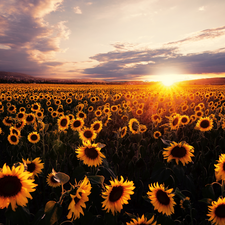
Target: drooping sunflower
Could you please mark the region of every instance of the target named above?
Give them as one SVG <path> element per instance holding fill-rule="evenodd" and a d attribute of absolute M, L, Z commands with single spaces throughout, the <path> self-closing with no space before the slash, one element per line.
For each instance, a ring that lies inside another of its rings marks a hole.
<path fill-rule="evenodd" d="M 28 141 L 34 144 L 40 141 L 40 134 L 35 131 L 34 131 L 30 133 L 29 133 L 27 137 Z"/>
<path fill-rule="evenodd" d="M 153 114 L 151 117 L 152 120 L 155 124 L 155 122 L 160 123 L 162 120 L 161 116 L 157 114 Z"/>
<path fill-rule="evenodd" d="M 53 172 L 48 174 L 48 175 L 46 179 L 47 184 L 51 187 L 55 188 L 56 187 L 61 186 L 61 183 L 59 182 L 54 178 L 56 173 L 53 168 Z"/>
<path fill-rule="evenodd" d="M 79 182 L 77 186 L 77 189 L 75 195 L 71 194 L 70 195 L 71 199 L 72 199 L 68 207 L 69 212 L 67 216 L 67 218 L 71 220 L 72 221 L 78 219 L 76 218 L 80 218 L 80 214 L 84 215 L 83 208 L 87 208 L 86 207 L 85 201 L 86 203 L 89 199 L 88 195 L 89 196 L 91 192 L 91 185 L 89 179 L 85 176 L 84 180 Z"/>
<path fill-rule="evenodd" d="M 79 136 L 82 140 L 83 141 L 92 141 L 97 137 L 97 133 L 95 132 L 94 131 L 92 128 L 83 127 L 83 129 L 79 131 Z"/>
<path fill-rule="evenodd" d="M 22 163 L 17 167 L 12 166 L 12 170 L 5 163 L 2 169 L 0 169 L 0 208 L 4 208 L 9 206 L 10 203 L 12 208 L 14 212 L 17 206 L 17 205 L 24 206 L 28 203 L 28 198 L 33 199 L 29 192 L 34 192 L 37 185 L 33 183 L 34 181 L 31 177 L 32 174 L 26 171 L 24 171 L 24 167 Z"/>
<path fill-rule="evenodd" d="M 10 134 L 14 134 L 18 136 L 19 138 L 21 134 L 20 130 L 13 126 L 11 127 L 10 128 Z"/>
<path fill-rule="evenodd" d="M 185 142 L 175 143 L 177 142 L 172 142 L 169 147 L 165 148 L 164 147 L 163 155 L 165 160 L 166 158 L 168 163 L 169 162 L 173 159 L 175 159 L 175 160 L 178 165 L 179 161 L 184 165 L 182 166 L 184 166 L 193 160 L 190 158 L 194 156 L 193 154 L 194 152 L 194 147 L 190 145 Z"/>
<path fill-rule="evenodd" d="M 130 130 L 133 134 L 135 134 L 139 133 L 140 127 L 139 121 L 135 118 L 133 118 L 129 120 L 128 126 Z"/>
<path fill-rule="evenodd" d="M 208 131 L 210 131 L 213 127 L 213 119 L 212 119 L 208 117 L 204 117 L 200 118 L 197 122 L 196 127 L 195 125 L 195 129 L 197 129 L 203 132 Z"/>
<path fill-rule="evenodd" d="M 22 121 L 18 121 L 15 125 L 15 128 L 21 131 L 24 127 L 26 125 L 26 121 L 24 120 L 20 120 Z"/>
<path fill-rule="evenodd" d="M 133 181 L 128 181 L 127 179 L 124 183 L 124 179 L 122 175 L 120 181 L 118 179 L 110 180 L 110 185 L 105 185 L 105 191 L 102 192 L 102 198 L 106 199 L 102 202 L 102 206 L 105 211 L 106 209 L 108 213 L 110 210 L 114 216 L 116 213 L 121 211 L 123 207 L 123 204 L 128 204 L 128 200 L 132 199 L 131 198 L 130 196 L 135 193 L 133 191 L 135 188 Z"/>
<path fill-rule="evenodd" d="M 19 142 L 19 136 L 18 136 L 15 134 L 9 134 L 7 138 L 10 144 L 13 145 L 17 145 Z"/>
<path fill-rule="evenodd" d="M 211 218 L 207 219 L 212 222 L 210 223 L 217 225 L 221 225 L 225 224 L 225 198 L 221 198 L 221 197 L 216 201 L 212 201 L 211 206 L 208 206 L 208 212 L 207 216 Z"/>
<path fill-rule="evenodd" d="M 157 225 L 157 222 L 156 221 L 154 222 L 153 223 L 154 219 L 154 214 L 150 220 L 148 220 L 143 214 L 141 218 L 139 217 L 138 216 L 137 220 L 133 218 L 131 222 L 127 222 L 126 225 Z"/>
<path fill-rule="evenodd" d="M 156 210 L 160 213 L 166 214 L 168 216 L 174 213 L 174 205 L 176 204 L 173 198 L 174 195 L 176 195 L 172 193 L 173 189 L 166 189 L 163 183 L 159 185 L 158 182 L 150 185 L 149 186 L 150 191 L 148 192 L 147 193 L 149 199 L 154 207 L 154 210 Z"/>
<path fill-rule="evenodd" d="M 44 168 L 44 163 L 41 163 L 40 157 L 39 157 L 35 158 L 35 159 L 31 161 L 28 159 L 26 160 L 22 159 L 24 165 L 26 169 L 26 171 L 27 171 L 33 174 L 33 176 L 39 176 L 37 175 L 41 173 L 43 168 Z"/>
<path fill-rule="evenodd" d="M 95 131 L 93 132 L 99 133 L 102 129 L 103 126 L 102 121 L 95 121 L 92 125 L 91 123 L 91 128 Z"/>
<path fill-rule="evenodd" d="M 218 163 L 213 165 L 215 166 L 215 176 L 217 181 L 223 179 L 221 180 L 225 180 L 225 154 L 221 154 L 219 157 Z"/>
<path fill-rule="evenodd" d="M 141 133 L 142 133 L 146 132 L 147 128 L 147 126 L 143 124 L 140 124 L 139 128 L 140 132 Z"/>
<path fill-rule="evenodd" d="M 83 127 L 84 123 L 83 119 L 79 118 L 75 119 L 72 119 L 70 123 L 70 128 L 74 131 L 78 131 Z"/>
<path fill-rule="evenodd" d="M 62 131 L 63 130 L 64 130 L 68 129 L 70 122 L 70 120 L 68 116 L 62 116 L 57 120 L 58 128 L 58 129 Z"/>
<path fill-rule="evenodd" d="M 101 148 L 96 144 L 91 144 L 88 140 L 87 142 L 83 142 L 84 147 L 83 145 L 74 151 L 77 153 L 77 157 L 78 159 L 83 161 L 83 163 L 89 166 L 94 166 L 96 167 L 102 164 L 102 158 L 106 158 L 105 157 L 101 152 Z"/>
<path fill-rule="evenodd" d="M 14 120 L 11 116 L 9 117 L 8 116 L 4 117 L 4 119 L 2 121 L 5 126 L 11 126 Z"/>

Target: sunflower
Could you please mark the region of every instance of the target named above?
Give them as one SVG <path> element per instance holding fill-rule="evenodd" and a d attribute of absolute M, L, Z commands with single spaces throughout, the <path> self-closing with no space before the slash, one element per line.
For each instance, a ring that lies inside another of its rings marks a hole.
<path fill-rule="evenodd" d="M 40 136 L 37 132 L 33 131 L 34 132 L 29 133 L 27 137 L 28 141 L 34 144 L 38 142 L 39 142 L 40 138 Z"/>
<path fill-rule="evenodd" d="M 154 139 L 158 139 L 161 135 L 162 137 L 162 135 L 160 131 L 155 131 L 153 134 Z"/>
<path fill-rule="evenodd" d="M 116 105 L 112 105 L 111 107 L 111 111 L 114 112 L 116 112 L 118 110 L 118 106 Z"/>
<path fill-rule="evenodd" d="M 37 119 L 43 119 L 44 117 L 44 113 L 41 111 L 36 111 L 36 113 L 35 114 Z"/>
<path fill-rule="evenodd" d="M 89 106 L 88 111 L 88 112 L 92 112 L 94 109 L 94 107 L 93 106 Z"/>
<path fill-rule="evenodd" d="M 24 167 L 22 163 L 17 167 L 12 166 L 12 170 L 5 163 L 2 169 L 0 169 L 0 208 L 3 208 L 7 207 L 7 209 L 10 203 L 12 208 L 14 212 L 18 204 L 19 205 L 23 207 L 24 205 L 25 207 L 28 201 L 27 198 L 33 199 L 29 192 L 34 192 L 37 185 L 33 183 L 34 181 L 31 177 L 32 174 L 26 171 L 24 171 Z"/>
<path fill-rule="evenodd" d="M 185 125 L 187 125 L 189 122 L 190 121 L 189 116 L 185 115 L 182 115 L 180 118 L 180 124 Z"/>
<path fill-rule="evenodd" d="M 137 109 L 136 111 L 136 115 L 140 116 L 141 115 L 143 114 L 143 109 Z"/>
<path fill-rule="evenodd" d="M 20 130 L 14 127 L 10 127 L 10 134 L 14 134 L 18 136 L 19 138 L 21 133 Z"/>
<path fill-rule="evenodd" d="M 206 131 L 210 131 L 213 127 L 213 120 L 211 118 L 207 117 L 203 118 L 204 117 L 200 118 L 197 122 L 196 127 L 195 125 L 195 129 L 197 129 L 204 132 Z"/>
<path fill-rule="evenodd" d="M 154 216 L 154 214 L 150 220 L 147 220 L 147 219 L 143 214 L 141 218 L 139 217 L 138 216 L 137 220 L 133 218 L 131 222 L 127 222 L 126 225 L 143 225 L 141 224 L 146 225 L 155 225 L 157 224 L 156 220 L 153 224 Z"/>
<path fill-rule="evenodd" d="M 151 118 L 154 124 L 156 121 L 156 123 L 160 123 L 162 120 L 161 116 L 157 114 L 153 114 L 151 117 Z"/>
<path fill-rule="evenodd" d="M 88 195 L 89 196 L 91 192 L 91 185 L 89 179 L 85 176 L 84 180 L 79 182 L 77 186 L 76 184 L 77 189 L 75 195 L 71 194 L 70 195 L 71 199 L 72 199 L 68 207 L 69 212 L 67 216 L 67 218 L 71 220 L 72 221 L 80 218 L 80 214 L 84 215 L 83 209 L 81 208 L 86 208 L 86 206 L 85 201 L 86 203 L 89 199 Z"/>
<path fill-rule="evenodd" d="M 69 117 L 67 116 L 62 116 L 58 119 L 57 124 L 58 122 L 58 129 L 60 130 L 64 130 L 68 129 L 70 121 Z"/>
<path fill-rule="evenodd" d="M 33 112 L 39 111 L 41 107 L 40 103 L 34 103 L 33 105 L 32 103 L 31 110 L 31 111 L 35 111 Z"/>
<path fill-rule="evenodd" d="M 84 120 L 87 116 L 86 115 L 83 111 L 79 111 L 76 115 L 76 118 L 80 118 Z"/>
<path fill-rule="evenodd" d="M 84 123 L 83 119 L 79 118 L 75 119 L 72 119 L 70 123 L 70 128 L 74 131 L 78 131 L 83 127 Z"/>
<path fill-rule="evenodd" d="M 221 180 L 225 180 L 225 154 L 221 154 L 219 157 L 218 163 L 213 165 L 215 166 L 215 176 L 217 181 L 223 179 Z"/>
<path fill-rule="evenodd" d="M 183 167 L 186 163 L 187 164 L 192 161 L 191 157 L 195 156 L 192 154 L 194 151 L 194 147 L 190 145 L 185 142 L 175 143 L 177 142 L 172 142 L 169 147 L 165 148 L 164 147 L 163 155 L 165 160 L 166 158 L 168 163 L 169 162 L 173 159 L 175 159 L 175 160 L 178 165 L 179 161 L 183 164 Z"/>
<path fill-rule="evenodd" d="M 43 168 L 44 168 L 44 163 L 41 163 L 40 157 L 38 157 L 36 158 L 35 159 L 31 161 L 28 159 L 26 160 L 22 159 L 24 165 L 26 169 L 26 171 L 31 172 L 29 173 L 33 173 L 33 176 L 39 176 L 37 175 L 41 173 Z"/>
<path fill-rule="evenodd" d="M 126 135 L 127 131 L 127 126 L 125 126 L 121 129 L 120 136 L 122 138 Z"/>
<path fill-rule="evenodd" d="M 26 112 L 21 112 L 23 111 L 19 112 L 18 112 L 16 116 L 16 119 L 19 120 L 23 120 L 24 119 L 26 114 L 24 113 Z"/>
<path fill-rule="evenodd" d="M 93 129 L 95 133 L 99 133 L 102 129 L 102 125 L 103 127 L 102 122 L 103 121 L 96 121 L 92 124 L 91 125 L 92 130 Z"/>
<path fill-rule="evenodd" d="M 211 218 L 207 219 L 212 223 L 216 225 L 221 225 L 225 224 L 225 198 L 221 198 L 221 197 L 216 201 L 212 201 L 211 206 L 208 206 L 208 212 L 210 212 L 206 215 Z"/>
<path fill-rule="evenodd" d="M 56 172 L 55 172 L 53 168 L 52 173 L 49 173 L 46 179 L 47 184 L 51 187 L 55 188 L 56 187 L 61 186 L 61 183 L 56 180 L 55 177 Z"/>
<path fill-rule="evenodd" d="M 139 133 L 140 127 L 139 121 L 135 118 L 133 118 L 129 120 L 128 126 L 130 130 L 133 134 L 135 134 Z"/>
<path fill-rule="evenodd" d="M 15 124 L 15 128 L 21 131 L 24 127 L 26 125 L 26 121 L 25 120 L 21 120 L 19 121 Z"/>
<path fill-rule="evenodd" d="M 177 130 L 179 126 L 180 120 L 180 115 L 178 114 L 173 115 L 175 116 L 170 117 L 169 122 L 171 130 Z"/>
<path fill-rule="evenodd" d="M 95 112 L 95 116 L 100 117 L 102 115 L 102 111 L 99 109 L 98 108 Z"/>
<path fill-rule="evenodd" d="M 142 124 L 140 124 L 139 129 L 141 133 L 142 133 L 146 132 L 147 128 L 147 126 Z"/>
<path fill-rule="evenodd" d="M 83 142 L 84 147 L 83 145 L 74 151 L 77 153 L 77 157 L 78 159 L 83 161 L 83 163 L 89 166 L 94 166 L 96 167 L 102 164 L 102 158 L 106 158 L 105 157 L 101 152 L 101 148 L 96 144 L 91 144 L 88 140 L 87 142 Z"/>
<path fill-rule="evenodd" d="M 10 116 L 11 117 L 6 116 L 2 121 L 5 126 L 11 126 L 13 122 L 13 118 Z"/>
<path fill-rule="evenodd" d="M 105 185 L 105 191 L 102 192 L 102 198 L 106 199 L 102 202 L 102 206 L 105 211 L 106 209 L 108 213 L 110 210 L 114 216 L 116 212 L 120 212 L 122 210 L 123 206 L 123 204 L 128 204 L 128 200 L 132 199 L 131 198 L 130 195 L 134 194 L 133 190 L 135 189 L 133 181 L 127 181 L 127 179 L 124 183 L 124 179 L 121 175 L 121 180 L 119 181 L 118 179 L 110 180 L 110 185 Z"/>
<path fill-rule="evenodd" d="M 84 141 L 93 141 L 97 136 L 96 132 L 93 132 L 95 131 L 91 128 L 83 127 L 83 129 L 79 131 L 79 135 L 83 142 Z"/>
<path fill-rule="evenodd" d="M 148 192 L 147 193 L 149 199 L 154 207 L 154 210 L 156 210 L 160 213 L 166 214 L 168 216 L 174 213 L 174 205 L 176 204 L 173 198 L 174 195 L 176 195 L 172 193 L 173 189 L 165 189 L 164 184 L 160 184 L 159 186 L 158 181 L 155 185 L 155 183 L 150 185 L 149 186 L 150 191 Z"/>
<path fill-rule="evenodd" d="M 199 110 L 200 111 L 196 111 L 195 114 L 197 118 L 201 118 L 203 115 L 204 114 L 203 111 Z"/>
<path fill-rule="evenodd" d="M 35 122 L 35 115 L 32 113 L 30 113 L 26 115 L 25 118 L 26 124 L 29 125 Z"/>
<path fill-rule="evenodd" d="M 17 145 L 19 142 L 19 137 L 15 134 L 9 134 L 7 138 L 10 144 L 13 145 Z"/>
<path fill-rule="evenodd" d="M 56 111 L 52 111 L 51 114 L 52 117 L 54 118 L 58 116 L 58 112 Z"/>

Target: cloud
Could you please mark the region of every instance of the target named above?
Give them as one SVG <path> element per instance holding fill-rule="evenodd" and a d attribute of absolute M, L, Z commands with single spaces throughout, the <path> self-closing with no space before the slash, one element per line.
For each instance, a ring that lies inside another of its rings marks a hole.
<path fill-rule="evenodd" d="M 77 6 L 73 8 L 75 13 L 78 14 L 82 14 L 82 12 L 79 6 Z"/>
<path fill-rule="evenodd" d="M 225 35 L 225 26 L 224 26 L 216 28 L 208 29 L 207 29 L 197 32 L 189 37 L 186 38 L 178 41 L 172 42 L 167 43 L 167 45 L 179 44 L 183 43 L 190 42 L 200 41 L 204 39 L 211 39 L 219 37 Z"/>
<path fill-rule="evenodd" d="M 47 72 L 50 65 L 55 63 L 55 53 L 64 51 L 60 47 L 60 43 L 62 39 L 69 39 L 70 31 L 66 25 L 66 21 L 61 21 L 52 25 L 45 21 L 44 16 L 59 9 L 63 1 L 64 0 L 37 0 L 33 1 L 21 0 L 3 0 L 0 4 L 0 24 L 1 28 L 0 33 L 0 46 L 5 46 L 0 48 L 0 70 L 24 72 L 28 70 L 32 73 L 35 69 L 37 71 Z M 8 60 L 5 64 L 1 63 L 7 59 Z M 31 68 L 32 65 L 33 70 Z"/>
<path fill-rule="evenodd" d="M 194 74 L 217 73 L 221 73 L 225 72 L 225 48 L 222 48 L 212 51 L 194 53 L 185 55 L 180 52 L 178 47 L 169 47 L 169 45 L 164 45 L 163 47 L 155 49 L 131 50 L 126 50 L 126 43 L 114 43 L 115 50 L 107 53 L 97 54 L 89 58 L 100 62 L 96 67 L 84 69 L 83 73 L 108 79 L 111 77 L 116 80 L 131 80 L 135 76 L 136 78 L 150 75 L 171 74 L 169 73 L 184 74 Z M 210 31 L 219 32 L 219 33 L 224 31 L 225 27 L 213 29 L 208 29 L 199 33 L 206 35 Z"/>

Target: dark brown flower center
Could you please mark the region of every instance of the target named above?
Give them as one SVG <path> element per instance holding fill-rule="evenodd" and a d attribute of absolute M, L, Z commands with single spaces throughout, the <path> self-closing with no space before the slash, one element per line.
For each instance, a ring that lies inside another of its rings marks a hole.
<path fill-rule="evenodd" d="M 16 176 L 12 176 L 8 175 L 1 178 L 0 179 L 0 196 L 3 197 L 10 197 L 15 196 L 21 191 L 22 185 L 20 179 Z"/>
<path fill-rule="evenodd" d="M 11 135 L 11 137 L 10 138 L 13 143 L 16 143 L 17 141 L 17 136 L 15 135 Z"/>
<path fill-rule="evenodd" d="M 94 160 L 95 159 L 98 157 L 98 152 L 95 147 L 90 147 L 92 148 L 86 147 L 85 150 L 85 155 L 89 158 Z"/>
<path fill-rule="evenodd" d="M 125 127 L 124 129 L 123 127 L 121 134 L 123 137 L 125 135 L 126 131 Z"/>
<path fill-rule="evenodd" d="M 73 122 L 73 127 L 75 127 L 76 128 L 81 126 L 81 122 L 78 120 L 77 120 Z"/>
<path fill-rule="evenodd" d="M 93 135 L 93 132 L 90 130 L 85 130 L 83 134 L 85 138 L 86 138 L 90 139 Z"/>
<path fill-rule="evenodd" d="M 36 134 L 32 134 L 30 138 L 31 138 L 32 141 L 36 141 L 38 138 Z"/>
<path fill-rule="evenodd" d="M 120 199 L 123 194 L 124 191 L 122 186 L 116 186 L 118 187 L 113 187 L 110 193 L 109 197 L 109 201 L 111 202 L 115 202 Z"/>
<path fill-rule="evenodd" d="M 31 172 L 32 173 L 36 168 L 36 167 L 35 163 L 31 162 L 32 163 L 27 163 L 27 171 Z"/>
<path fill-rule="evenodd" d="M 66 127 L 68 121 L 66 121 L 68 120 L 64 118 L 64 120 L 63 118 L 60 122 L 60 124 L 62 127 Z"/>
<path fill-rule="evenodd" d="M 99 129 L 100 128 L 100 124 L 98 123 L 96 123 L 93 127 L 93 128 L 95 131 Z"/>
<path fill-rule="evenodd" d="M 84 118 L 85 114 L 84 116 L 84 113 L 79 113 L 79 117 L 82 118 Z"/>
<path fill-rule="evenodd" d="M 34 119 L 33 115 L 28 115 L 26 118 L 27 123 L 28 122 L 32 122 Z"/>
<path fill-rule="evenodd" d="M 170 199 L 167 194 L 167 193 L 161 190 L 158 190 L 156 194 L 157 199 L 161 204 L 165 205 L 169 205 L 170 201 Z"/>
<path fill-rule="evenodd" d="M 209 120 L 205 119 L 200 122 L 200 127 L 203 128 L 208 128 L 210 125 Z"/>
<path fill-rule="evenodd" d="M 181 147 L 177 146 L 176 146 L 172 149 L 171 154 L 172 156 L 178 158 L 183 158 L 187 153 L 186 149 L 182 146 Z"/>
<path fill-rule="evenodd" d="M 36 106 L 35 104 L 33 107 L 34 110 L 37 110 L 38 108 L 37 104 Z"/>
<path fill-rule="evenodd" d="M 184 116 L 181 120 L 182 123 L 186 123 L 187 122 L 187 118 L 185 117 Z"/>
<path fill-rule="evenodd" d="M 23 113 L 19 113 L 17 116 L 19 117 L 17 118 L 21 118 L 19 119 L 23 118 L 24 114 Z"/>
<path fill-rule="evenodd" d="M 222 204 L 218 206 L 217 207 L 215 211 L 215 213 L 216 217 L 221 218 L 225 218 L 225 204 Z"/>
<path fill-rule="evenodd" d="M 175 126 L 177 125 L 179 120 L 178 121 L 178 117 L 176 117 L 173 121 L 172 123 L 174 127 Z"/>

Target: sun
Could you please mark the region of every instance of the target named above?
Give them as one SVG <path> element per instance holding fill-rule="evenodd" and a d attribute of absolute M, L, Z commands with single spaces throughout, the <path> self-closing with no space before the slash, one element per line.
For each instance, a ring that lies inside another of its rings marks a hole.
<path fill-rule="evenodd" d="M 159 80 L 163 85 L 168 87 L 173 85 L 175 83 L 179 81 L 179 79 L 178 75 L 161 75 Z"/>

